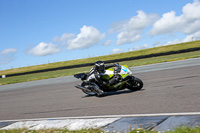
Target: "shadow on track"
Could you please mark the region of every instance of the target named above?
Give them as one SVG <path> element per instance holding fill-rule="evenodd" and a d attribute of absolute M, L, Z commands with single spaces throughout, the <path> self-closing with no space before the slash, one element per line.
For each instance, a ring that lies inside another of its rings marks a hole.
<path fill-rule="evenodd" d="M 101 96 L 97 98 L 109 97 L 107 96 L 118 95 L 125 94 L 134 92 L 143 91 L 146 89 L 142 89 L 140 90 L 134 91 L 130 90 L 126 90 L 116 91 L 110 92 L 106 92 Z M 86 95 L 81 98 L 83 98 L 97 96 L 95 95 Z"/>

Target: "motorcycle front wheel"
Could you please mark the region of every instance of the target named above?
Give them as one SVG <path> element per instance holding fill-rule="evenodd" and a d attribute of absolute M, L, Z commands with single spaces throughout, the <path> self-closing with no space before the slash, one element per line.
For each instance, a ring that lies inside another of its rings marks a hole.
<path fill-rule="evenodd" d="M 136 91 L 142 89 L 143 85 L 143 84 L 142 80 L 136 77 L 134 77 L 134 78 L 131 82 L 131 83 L 127 88 L 133 91 Z M 130 85 L 131 85 L 131 86 L 130 87 Z"/>

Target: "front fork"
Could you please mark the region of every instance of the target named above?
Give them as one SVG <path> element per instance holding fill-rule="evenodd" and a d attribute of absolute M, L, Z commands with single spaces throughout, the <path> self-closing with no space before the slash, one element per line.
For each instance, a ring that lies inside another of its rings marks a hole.
<path fill-rule="evenodd" d="M 123 79 L 127 81 L 125 82 L 130 86 L 132 86 L 132 84 L 134 80 L 135 77 L 131 75 L 129 76 L 128 76 L 125 78 Z"/>

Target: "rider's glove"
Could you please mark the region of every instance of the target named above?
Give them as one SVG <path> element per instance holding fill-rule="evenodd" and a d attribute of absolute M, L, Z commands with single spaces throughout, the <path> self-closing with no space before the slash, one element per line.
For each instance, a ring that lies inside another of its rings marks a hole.
<path fill-rule="evenodd" d="M 116 68 L 117 67 L 119 66 L 119 63 L 116 63 L 114 64 Z"/>

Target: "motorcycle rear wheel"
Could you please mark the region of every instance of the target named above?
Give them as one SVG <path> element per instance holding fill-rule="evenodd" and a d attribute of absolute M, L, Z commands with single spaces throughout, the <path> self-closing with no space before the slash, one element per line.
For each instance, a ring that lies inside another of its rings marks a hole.
<path fill-rule="evenodd" d="M 135 79 L 131 81 L 131 86 L 128 86 L 127 88 L 133 91 L 135 91 L 139 90 L 143 88 L 143 84 L 142 80 L 136 77 L 133 78 Z"/>

